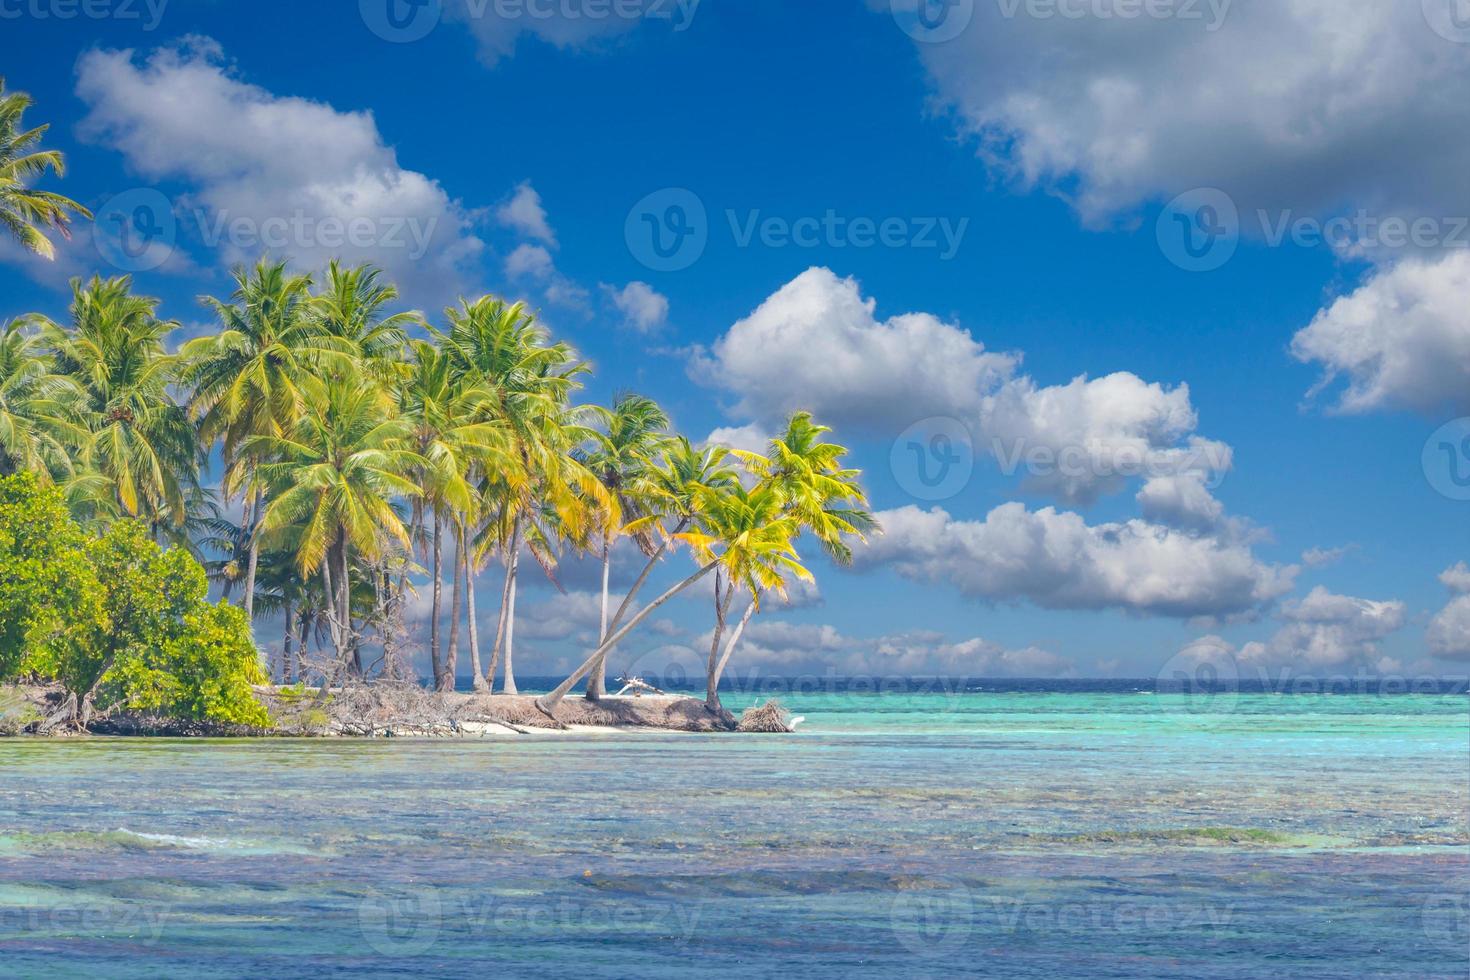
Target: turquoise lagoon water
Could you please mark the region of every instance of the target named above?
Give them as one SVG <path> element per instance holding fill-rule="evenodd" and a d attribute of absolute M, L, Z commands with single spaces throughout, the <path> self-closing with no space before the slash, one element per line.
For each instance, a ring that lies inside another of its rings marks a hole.
<path fill-rule="evenodd" d="M 0 740 L 0 977 L 686 976 L 691 971 L 743 976 L 1250 977 L 1467 977 L 1470 965 L 1470 697 L 1247 695 L 1203 699 L 1174 694 L 977 692 L 960 695 L 794 694 L 787 703 L 808 719 L 795 737 L 633 734 L 456 741 Z"/>

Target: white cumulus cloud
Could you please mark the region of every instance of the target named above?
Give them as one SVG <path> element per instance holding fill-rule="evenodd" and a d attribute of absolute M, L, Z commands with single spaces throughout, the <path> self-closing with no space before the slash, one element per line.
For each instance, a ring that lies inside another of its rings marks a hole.
<path fill-rule="evenodd" d="M 484 244 L 473 234 L 471 215 L 432 178 L 401 166 L 369 111 L 344 111 L 310 99 L 277 95 L 240 79 L 214 41 L 191 37 L 175 47 L 159 48 L 140 58 L 131 51 L 95 49 L 83 54 L 77 64 L 77 93 L 90 109 L 78 130 L 88 139 L 121 151 L 131 168 L 147 180 L 180 179 L 192 188 L 178 208 L 192 219 L 184 224 L 229 262 L 253 260 L 264 250 L 295 257 L 308 267 L 320 267 L 331 257 L 378 263 L 414 295 L 443 297 L 467 285 Z"/>
<path fill-rule="evenodd" d="M 632 281 L 620 289 L 608 284 L 602 284 L 603 292 L 623 317 L 625 323 L 639 333 L 646 334 L 654 333 L 668 321 L 669 300 L 644 281 Z"/>
<path fill-rule="evenodd" d="M 889 566 L 908 579 L 954 586 L 968 596 L 995 601 L 1026 601 L 1052 609 L 1118 609 L 1133 613 L 1178 617 L 1220 617 L 1254 613 L 1290 590 L 1296 569 L 1261 563 L 1246 546 L 1225 536 L 1201 536 L 1139 520 L 1089 526 L 1079 514 L 1047 508 L 1032 512 L 1017 502 L 994 508 L 983 521 L 958 520 L 939 507 L 927 511 L 911 506 L 878 514 L 885 532 L 856 554 L 859 567 Z"/>
<path fill-rule="evenodd" d="M 1320 364 L 1324 373 L 1318 391 L 1341 379 L 1345 382 L 1336 406 L 1349 414 L 1387 408 L 1470 410 L 1470 250 L 1458 250 L 1436 257 L 1413 257 L 1375 274 L 1359 288 L 1323 309 L 1293 340 L 1291 350 L 1298 360 Z"/>

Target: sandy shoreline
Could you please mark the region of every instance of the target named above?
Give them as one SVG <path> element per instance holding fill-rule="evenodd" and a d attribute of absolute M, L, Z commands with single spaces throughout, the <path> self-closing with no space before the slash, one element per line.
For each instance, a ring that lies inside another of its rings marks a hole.
<path fill-rule="evenodd" d="M 318 688 L 260 686 L 254 692 L 269 712 L 274 724 L 264 729 L 248 729 L 120 711 L 98 715 L 83 733 L 57 728 L 45 729 L 44 720 L 53 714 L 63 695 L 56 687 L 24 686 L 0 688 L 0 734 L 17 735 L 89 734 L 115 736 L 206 737 L 485 738 L 505 738 L 532 735 L 603 735 L 633 732 L 788 732 L 783 710 L 773 705 L 748 710 L 741 719 L 708 710 L 702 700 L 676 694 L 608 695 L 594 703 L 579 696 L 568 697 L 557 708 L 555 722 L 535 707 L 535 695 L 492 695 L 482 692 L 432 692 L 409 683 L 377 683 L 332 689 L 325 694 Z"/>

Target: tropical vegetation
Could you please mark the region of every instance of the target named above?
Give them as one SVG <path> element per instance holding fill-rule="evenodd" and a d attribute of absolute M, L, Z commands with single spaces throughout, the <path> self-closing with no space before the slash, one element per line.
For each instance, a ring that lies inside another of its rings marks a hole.
<path fill-rule="evenodd" d="M 0 679 L 38 671 L 63 683 L 79 716 L 99 701 L 247 722 L 255 717 L 240 687 L 267 677 L 331 686 L 375 678 L 409 679 L 418 646 L 407 625 L 416 603 L 427 604 L 429 681 L 440 691 L 455 687 L 465 641 L 475 689 L 515 694 L 516 614 L 524 558 L 553 581 L 568 555 L 587 556 L 601 568 L 598 639 L 581 666 L 538 704 L 548 714 L 584 678 L 589 700 L 604 696 L 607 656 L 669 599 L 707 579 L 712 585 L 715 612 L 707 672 L 707 706 L 720 712 L 718 685 L 753 616 L 793 581 L 811 579 L 796 546 L 809 537 L 839 563 L 874 526 L 857 476 L 823 426 L 799 412 L 763 453 L 697 445 L 671 431 L 669 415 L 645 395 L 622 393 L 606 408 L 579 400 L 591 369 L 568 343 L 554 339 L 530 308 L 489 295 L 461 299 L 436 321 L 400 306 L 397 288 L 374 266 L 333 263 L 314 276 L 277 259 L 235 269 L 229 295 L 199 298 L 213 326 L 178 346 L 169 341 L 181 329 L 126 277 L 73 279 L 66 316 L 23 315 L 0 327 L 0 470 L 12 508 L 35 510 L 0 541 L 0 562 L 11 563 L 0 589 Z M 48 228 L 64 234 L 79 205 L 29 186 L 41 171 L 62 171 L 62 158 L 36 146 L 45 129 L 21 130 L 27 99 L 0 86 L 0 221 L 25 246 L 49 256 Z M 256 624 L 283 622 L 269 662 L 249 670 L 240 663 Z M 500 587 L 493 634 L 482 637 L 476 585 L 489 570 Z M 620 548 L 638 551 L 642 569 L 622 596 L 612 595 L 612 567 Z M 642 595 L 654 572 L 683 552 L 694 566 L 656 597 Z M 206 604 L 207 580 L 227 606 Z M 151 580 L 146 609 L 132 603 Z"/>

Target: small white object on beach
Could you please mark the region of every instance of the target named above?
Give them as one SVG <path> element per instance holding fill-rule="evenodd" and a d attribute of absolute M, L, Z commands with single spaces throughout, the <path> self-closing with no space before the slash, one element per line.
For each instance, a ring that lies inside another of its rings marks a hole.
<path fill-rule="evenodd" d="M 790 730 L 794 732 L 800 724 L 806 720 L 804 716 L 794 716 L 789 722 L 788 726 Z"/>

